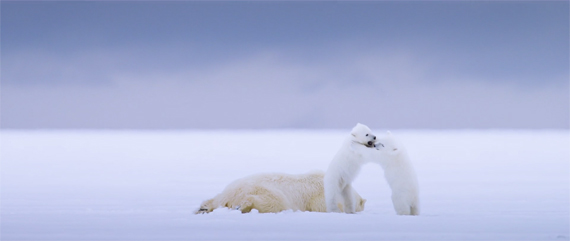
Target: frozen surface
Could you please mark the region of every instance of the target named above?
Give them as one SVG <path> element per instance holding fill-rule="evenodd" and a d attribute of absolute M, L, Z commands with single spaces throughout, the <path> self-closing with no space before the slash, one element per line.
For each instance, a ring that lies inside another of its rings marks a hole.
<path fill-rule="evenodd" d="M 277 214 L 242 213 L 221 209 L 206 215 L 191 214 L 204 199 L 211 198 L 233 180 L 253 173 L 266 172 L 302 173 L 316 169 L 325 170 L 348 131 L 312 131 L 278 130 L 272 131 L 4 131 L 0 132 L 1 190 L 1 240 L 316 240 L 569 240 L 569 186 L 570 136 L 567 130 L 554 131 L 415 131 L 391 130 L 407 147 L 418 174 L 422 212 L 418 217 L 397 216 L 392 208 L 389 189 L 383 178 L 380 166 L 372 164 L 365 165 L 354 186 L 367 201 L 365 211 L 354 215 L 300 212 L 289 211 Z"/>

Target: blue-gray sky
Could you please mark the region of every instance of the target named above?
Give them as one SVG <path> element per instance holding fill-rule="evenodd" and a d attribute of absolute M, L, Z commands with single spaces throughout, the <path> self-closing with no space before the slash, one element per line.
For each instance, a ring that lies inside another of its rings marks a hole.
<path fill-rule="evenodd" d="M 206 129 L 310 128 L 350 128 L 357 122 L 380 128 L 568 128 L 570 120 L 569 73 L 569 1 L 449 2 L 97 2 L 11 2 L 1 1 L 1 128 L 177 128 Z"/>

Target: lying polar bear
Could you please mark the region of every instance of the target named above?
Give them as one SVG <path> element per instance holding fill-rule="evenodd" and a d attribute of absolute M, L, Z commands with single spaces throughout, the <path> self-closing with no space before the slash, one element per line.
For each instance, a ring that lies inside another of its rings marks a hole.
<path fill-rule="evenodd" d="M 373 148 L 376 141 L 376 138 L 368 127 L 359 123 L 352 129 L 351 133 L 343 143 L 340 149 L 336 154 L 330 164 L 324 178 L 324 186 L 327 212 L 336 212 L 355 213 L 357 203 L 354 199 L 352 183 L 358 174 L 362 165 L 372 160 L 370 155 L 377 151 Z M 344 203 L 343 209 L 338 208 L 338 203 Z"/>
<path fill-rule="evenodd" d="M 219 207 L 226 207 L 232 209 L 239 210 L 243 213 L 247 213 L 256 208 L 261 213 L 277 213 L 285 210 L 321 212 L 326 212 L 323 183 L 324 172 L 320 171 L 316 171 L 305 174 L 294 175 L 279 173 L 258 174 L 239 179 L 229 184 L 222 192 L 211 199 L 204 201 L 195 213 L 208 213 Z M 354 190 L 352 190 L 351 196 L 357 202 L 356 209 L 357 212 L 363 211 L 366 199 L 362 199 L 360 195 Z M 337 207 L 342 208 L 343 204 L 338 202 Z"/>
<path fill-rule="evenodd" d="M 419 215 L 419 187 L 417 178 L 414 169 L 403 145 L 393 137 L 389 131 L 387 137 L 379 138 L 375 148 L 378 150 L 373 158 L 373 162 L 379 163 L 384 170 L 385 177 L 392 191 L 392 199 L 393 205 L 398 215 Z"/>

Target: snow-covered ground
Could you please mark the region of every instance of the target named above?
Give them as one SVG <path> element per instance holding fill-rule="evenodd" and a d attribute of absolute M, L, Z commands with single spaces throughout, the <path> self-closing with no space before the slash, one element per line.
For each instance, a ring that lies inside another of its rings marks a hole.
<path fill-rule="evenodd" d="M 357 214 L 317 213 L 287 211 L 279 214 L 240 213 L 236 211 L 220 210 L 204 215 L 193 215 L 194 211 L 203 200 L 214 196 L 233 180 L 253 173 L 266 172 L 302 173 L 316 169 L 325 170 L 349 130 L 337 131 L 273 130 L 261 131 L 0 131 L 1 190 L 1 240 L 328 240 L 569 240 L 570 136 L 568 130 L 538 131 L 478 130 L 462 131 L 417 131 L 391 130 L 407 147 L 416 169 L 420 183 L 422 214 L 416 217 L 395 215 L 390 199 L 390 193 L 379 166 L 372 164 L 365 165 L 354 186 L 367 201 L 365 211 Z"/>

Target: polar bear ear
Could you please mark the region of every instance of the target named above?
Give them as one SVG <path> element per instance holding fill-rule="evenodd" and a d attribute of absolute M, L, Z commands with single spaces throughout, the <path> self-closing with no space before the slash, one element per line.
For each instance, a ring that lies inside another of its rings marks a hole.
<path fill-rule="evenodd" d="M 357 131 L 358 127 L 357 129 L 358 123 L 357 126 L 354 127 L 351 131 L 351 135 L 355 137 L 356 137 L 358 130 Z"/>

